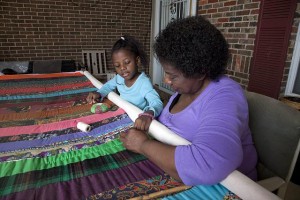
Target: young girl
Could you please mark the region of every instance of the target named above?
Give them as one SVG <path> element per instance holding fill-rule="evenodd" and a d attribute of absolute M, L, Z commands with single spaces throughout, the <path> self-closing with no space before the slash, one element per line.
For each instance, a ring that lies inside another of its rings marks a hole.
<path fill-rule="evenodd" d="M 141 113 L 135 122 L 134 127 L 143 130 L 148 130 L 148 129 L 153 118 L 159 115 L 163 108 L 163 104 L 158 94 L 155 90 L 149 78 L 145 74 L 144 72 L 140 73 L 138 70 L 138 65 L 146 66 L 148 63 L 146 54 L 141 47 L 140 43 L 134 38 L 130 36 L 123 36 L 113 45 L 111 53 L 112 57 L 112 62 L 117 74 L 114 78 L 105 83 L 97 92 L 91 93 L 88 95 L 87 100 L 88 103 L 96 103 L 101 96 L 101 100 L 106 96 L 112 91 L 117 88 L 121 98 L 131 103 L 144 111 L 144 113 Z"/>

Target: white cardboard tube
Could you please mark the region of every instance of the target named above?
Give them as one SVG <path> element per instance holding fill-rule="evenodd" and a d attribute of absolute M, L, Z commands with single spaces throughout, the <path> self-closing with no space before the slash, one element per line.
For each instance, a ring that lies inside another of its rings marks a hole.
<path fill-rule="evenodd" d="M 153 136 L 156 139 L 164 143 L 175 146 L 182 145 L 187 145 L 191 144 L 190 142 L 176 134 L 162 124 L 155 120 L 153 120 L 149 128 L 149 135 Z M 114 92 L 110 92 L 107 97 L 110 100 L 125 111 L 133 122 L 137 119 L 139 114 L 143 112 L 143 111 L 134 105 L 122 99 L 119 95 Z M 81 72 L 86 75 L 86 76 L 92 83 L 95 87 L 100 88 L 101 88 L 103 84 L 91 75 L 88 71 Z"/>
<path fill-rule="evenodd" d="M 221 184 L 232 192 L 234 193 L 244 200 L 280 200 L 280 198 L 271 192 L 267 190 L 237 170 L 236 170 L 229 174 L 222 182 L 221 180 Z"/>
<path fill-rule="evenodd" d="M 78 122 L 77 124 L 77 128 L 82 131 L 85 132 L 90 132 L 91 130 L 91 126 L 83 122 Z"/>
<path fill-rule="evenodd" d="M 281 198 L 272 193 L 253 181 L 249 178 L 241 173 L 239 171 L 235 170 L 224 179 L 221 184 L 228 189 L 233 192 L 241 198 L 247 200 L 261 200 L 259 199 L 268 200 L 277 200 Z M 149 132 L 153 137 L 162 142 L 172 145 L 176 146 L 181 145 L 187 145 L 191 144 L 190 142 L 181 137 L 174 133 L 158 121 L 153 120 L 149 128 Z M 112 92 L 108 94 L 108 99 L 109 99 L 118 106 L 125 110 L 125 111 L 133 122 L 139 116 L 137 115 L 143 111 L 120 98 L 116 93 Z M 82 72 L 92 83 L 96 88 L 101 88 L 103 84 L 91 75 L 88 71 Z"/>
<path fill-rule="evenodd" d="M 149 130 L 149 135 L 153 136 L 156 139 L 164 143 L 175 146 L 182 145 L 187 145 L 191 144 L 191 143 L 173 132 L 162 124 L 157 121 L 158 120 L 153 120 L 150 125 Z M 120 96 L 113 92 L 108 93 L 108 98 L 118 106 L 125 110 L 125 111 L 131 119 L 133 121 L 135 121 L 139 114 L 143 112 L 143 111 L 130 103 L 120 98 Z"/>

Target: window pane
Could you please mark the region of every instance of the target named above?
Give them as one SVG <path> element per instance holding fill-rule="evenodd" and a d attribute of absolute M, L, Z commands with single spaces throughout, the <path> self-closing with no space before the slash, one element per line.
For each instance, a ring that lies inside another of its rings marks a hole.
<path fill-rule="evenodd" d="M 293 91 L 292 92 L 300 95 L 300 69 L 299 71 L 300 67 L 300 63 L 299 61 L 298 66 L 297 73 L 294 84 Z"/>

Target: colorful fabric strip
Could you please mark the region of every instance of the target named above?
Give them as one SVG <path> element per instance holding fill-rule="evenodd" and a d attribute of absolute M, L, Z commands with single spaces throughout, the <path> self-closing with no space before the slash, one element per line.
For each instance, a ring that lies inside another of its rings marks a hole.
<path fill-rule="evenodd" d="M 22 149 L 39 148 L 44 146 L 48 146 L 52 144 L 61 143 L 68 143 L 72 141 L 73 143 L 77 141 L 79 140 L 77 139 L 85 140 L 92 137 L 96 137 L 102 134 L 104 134 L 113 130 L 118 129 L 124 126 L 128 126 L 132 124 L 132 122 L 130 118 L 126 118 L 122 120 L 109 123 L 109 124 L 94 128 L 89 132 L 83 132 L 81 131 L 76 133 L 63 135 L 55 137 L 44 139 L 29 140 L 12 142 L 2 143 L 0 146 L 0 152 L 3 152 L 14 151 Z"/>
<path fill-rule="evenodd" d="M 86 198 L 89 200 L 96 200 L 119 199 L 127 199 L 137 197 L 141 197 L 138 199 L 143 199 L 142 196 L 145 196 L 144 200 L 145 199 L 153 199 L 155 198 L 151 198 L 153 193 L 161 193 L 161 195 L 171 189 L 175 189 L 180 191 L 179 188 L 182 188 L 182 190 L 186 188 L 182 182 L 177 181 L 171 177 L 167 174 L 162 174 L 164 175 L 159 175 L 151 178 L 149 179 L 144 179 L 144 180 L 120 186 L 104 192 L 92 195 Z"/>
<path fill-rule="evenodd" d="M 164 198 L 161 200 L 189 200 L 193 199 L 202 200 L 212 199 L 213 200 L 217 199 L 230 200 L 240 200 L 240 198 L 234 194 L 232 193 L 226 188 L 220 184 L 215 184 L 217 185 L 199 185 L 195 186 L 188 190 Z"/>
<path fill-rule="evenodd" d="M 65 91 L 76 88 L 80 88 L 88 86 L 90 86 L 92 85 L 88 82 L 82 82 L 78 83 L 74 83 L 72 84 L 73 88 L 70 88 L 70 85 L 58 85 L 50 87 L 47 88 L 46 86 L 40 87 L 31 87 L 26 89 L 26 92 L 29 93 L 42 93 L 40 92 L 47 93 L 57 91 Z M 18 96 L 24 92 L 24 88 L 19 88 L 21 87 L 16 88 L 15 87 L 13 91 L 9 91 L 11 90 L 11 88 L 6 88 L 8 87 L 0 89 L 0 96 L 7 94 L 13 95 L 18 94 Z"/>
<path fill-rule="evenodd" d="M 73 82 L 74 83 L 89 83 L 90 87 L 94 87 L 92 83 L 84 76 L 71 76 L 67 77 L 62 77 L 41 78 L 35 77 L 37 78 L 27 79 L 16 79 L 7 81 L 7 80 L 2 81 L 1 77 L 0 80 L 0 87 L 1 85 L 0 91 L 6 88 L 19 88 L 23 87 L 24 89 L 25 90 L 21 92 L 27 91 L 28 85 L 30 85 L 29 89 L 30 88 L 34 87 L 39 88 L 51 87 L 57 85 L 68 85 L 71 90 Z M 10 94 L 13 91 L 9 91 Z"/>
<path fill-rule="evenodd" d="M 25 198 L 28 199 L 58 200 L 75 199 L 85 199 L 85 198 L 98 193 L 115 188 L 115 187 L 142 180 L 164 174 L 162 170 L 148 160 L 138 162 L 118 169 L 105 171 L 105 172 L 83 177 L 81 178 L 76 178 L 70 181 L 51 184 L 46 185 L 39 188 L 30 189 L 9 195 L 1 198 L 1 199 L 12 200 L 20 200 Z"/>
<path fill-rule="evenodd" d="M 53 137 L 55 137 L 68 134 L 77 133 L 79 130 L 77 128 L 71 127 L 70 128 L 60 129 L 61 130 L 56 130 L 45 132 L 28 134 L 24 134 L 9 136 L 4 136 L 0 137 L 0 141 L 1 143 L 12 142 L 27 140 L 45 139 Z M 104 126 L 110 123 L 122 120 L 128 119 L 128 115 L 126 114 L 121 114 L 119 115 L 107 118 L 103 118 L 102 120 L 96 122 L 90 123 L 88 124 L 91 125 L 92 129 L 97 128 L 101 127 L 99 126 Z M 59 127 L 61 126 L 56 126 Z M 1 152 L 0 154 L 1 156 Z"/>
<path fill-rule="evenodd" d="M 45 94 L 39 94 L 29 95 L 25 95 L 7 96 L 0 96 L 0 100 L 9 100 L 26 99 L 42 98 L 55 97 L 65 95 L 78 93 L 91 92 L 95 91 L 98 89 L 96 88 L 85 88 L 87 89 L 82 89 L 74 90 L 59 92 L 53 92 Z"/>
<path fill-rule="evenodd" d="M 38 158 L 26 159 L 15 161 L 0 163 L 0 177 L 10 176 L 21 173 L 25 173 L 30 171 L 48 169 L 54 167 L 65 165 L 85 160 L 86 159 L 90 159 L 95 158 L 101 156 L 112 154 L 121 151 L 125 149 L 122 144 L 118 139 L 116 139 L 101 145 L 89 148 L 81 149 L 76 151 L 72 151 L 55 156 L 51 156 L 43 158 Z"/>
<path fill-rule="evenodd" d="M 67 95 L 62 97 L 56 98 L 58 97 L 54 97 L 43 99 L 41 102 L 41 99 L 31 99 L 29 100 L 27 99 L 11 101 L 2 101 L 0 105 L 1 110 L 7 109 L 8 111 L 13 112 L 20 112 L 19 108 L 26 107 L 38 106 L 42 107 L 43 106 L 52 105 L 69 102 L 79 103 L 85 101 L 85 99 L 88 94 L 89 93 L 81 93 L 79 94 L 75 94 Z M 27 109 L 26 111 L 31 111 L 31 109 Z"/>
<path fill-rule="evenodd" d="M 77 123 L 79 122 L 83 122 L 89 124 L 98 121 L 121 114 L 125 113 L 126 112 L 122 109 L 118 109 L 117 111 L 112 112 L 108 112 L 101 114 L 96 114 L 83 117 L 75 119 L 65 120 L 66 121 L 57 122 L 46 124 L 36 125 L 26 126 L 16 127 L 0 128 L 0 136 L 10 136 L 24 134 L 29 134 L 47 132 L 59 129 L 64 129 L 72 127 L 76 127 Z"/>
<path fill-rule="evenodd" d="M 127 127 L 122 127 L 121 129 L 115 130 L 99 136 L 96 138 L 86 141 L 80 142 L 73 144 L 69 144 L 55 145 L 48 147 L 43 147 L 39 149 L 31 149 L 27 151 L 13 152 L 5 153 L 1 153 L 0 162 L 10 161 L 23 159 L 32 158 L 43 158 L 48 156 L 52 156 L 67 152 L 95 146 L 103 144 L 113 140 L 119 138 L 119 133 L 126 131 L 127 129 L 131 127 L 131 126 Z"/>
<path fill-rule="evenodd" d="M 145 160 L 147 159 L 139 154 L 133 153 L 129 151 L 122 151 L 117 153 L 109 155 L 103 156 L 98 157 L 93 159 L 89 159 L 79 162 L 52 168 L 44 170 L 37 170 L 25 173 L 15 175 L 7 177 L 0 178 L 0 191 L 2 195 L 6 195 L 13 192 L 19 192 L 23 190 L 34 188 L 38 188 L 46 185 L 63 181 L 70 181 L 70 180 L 103 172 L 116 169 Z"/>
<path fill-rule="evenodd" d="M 60 73 L 42 74 L 22 74 L 16 75 L 4 76 L 0 76 L 0 80 L 14 80 L 18 79 L 23 80 L 21 79 L 26 79 L 41 78 L 39 79 L 48 78 L 53 78 L 62 77 L 60 78 L 67 77 L 82 76 L 84 75 L 79 72 L 71 72 L 67 73 Z"/>
<path fill-rule="evenodd" d="M 58 108 L 51 110 L 42 110 L 35 112 L 24 112 L 18 113 L 4 114 L 0 114 L 0 121 L 22 120 L 27 119 L 35 119 L 35 120 L 52 117 L 70 114 L 70 112 L 79 113 L 87 112 L 90 108 L 90 105 L 88 104 L 85 104 L 81 105 L 73 106 L 72 108 L 68 107 L 64 108 Z"/>

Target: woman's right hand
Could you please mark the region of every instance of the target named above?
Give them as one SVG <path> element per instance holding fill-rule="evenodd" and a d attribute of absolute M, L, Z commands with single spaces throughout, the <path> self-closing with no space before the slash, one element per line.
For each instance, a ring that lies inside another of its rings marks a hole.
<path fill-rule="evenodd" d="M 89 93 L 86 99 L 87 103 L 92 104 L 99 102 L 99 100 L 101 96 L 99 93 L 95 92 L 90 92 L 92 93 Z"/>
<path fill-rule="evenodd" d="M 141 147 L 149 140 L 149 138 L 145 132 L 139 130 L 134 128 L 131 128 L 126 131 L 127 132 L 122 132 L 120 135 L 120 139 L 123 144 L 124 147 L 129 150 L 138 153 L 144 153 L 141 151 Z"/>

